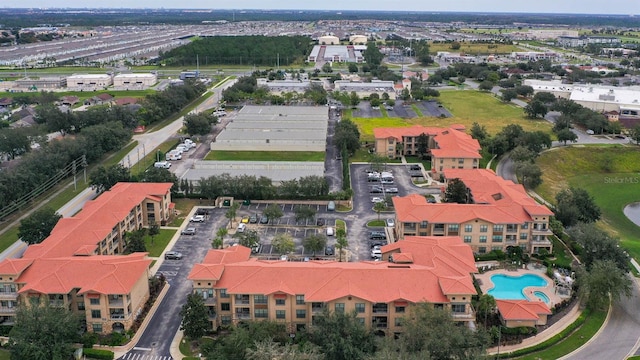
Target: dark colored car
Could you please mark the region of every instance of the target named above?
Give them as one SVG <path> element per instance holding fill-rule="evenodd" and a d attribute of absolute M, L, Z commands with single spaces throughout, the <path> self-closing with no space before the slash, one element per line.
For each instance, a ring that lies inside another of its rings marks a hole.
<path fill-rule="evenodd" d="M 170 252 L 166 252 L 164 257 L 168 260 L 179 260 L 183 258 L 183 256 L 181 253 L 173 251 L 168 251 Z"/>
<path fill-rule="evenodd" d="M 335 254 L 333 246 L 327 246 L 325 250 L 325 255 L 327 256 L 331 256 Z"/>
<path fill-rule="evenodd" d="M 269 220 L 267 215 L 263 214 L 260 219 L 260 224 L 267 224 Z"/>
<path fill-rule="evenodd" d="M 370 188 L 370 193 L 381 193 L 385 190 L 383 188 L 374 186 Z"/>
<path fill-rule="evenodd" d="M 316 225 L 319 226 L 324 226 L 325 224 L 325 220 L 321 218 L 318 218 L 316 222 Z"/>
<path fill-rule="evenodd" d="M 369 239 L 372 240 L 386 240 L 386 235 L 384 232 L 376 231 L 371 231 L 369 234 Z"/>
<path fill-rule="evenodd" d="M 181 231 L 181 234 L 184 235 L 195 235 L 196 233 L 196 229 L 192 227 L 190 227 Z"/>
<path fill-rule="evenodd" d="M 256 223 L 258 222 L 258 218 L 256 214 L 252 214 L 249 219 L 249 223 Z"/>

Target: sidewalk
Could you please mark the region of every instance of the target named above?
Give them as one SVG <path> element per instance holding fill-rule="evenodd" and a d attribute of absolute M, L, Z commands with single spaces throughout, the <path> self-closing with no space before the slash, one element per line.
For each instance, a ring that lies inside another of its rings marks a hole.
<path fill-rule="evenodd" d="M 535 336 L 525 339 L 521 343 L 517 344 L 490 348 L 486 351 L 490 355 L 501 353 L 503 354 L 512 352 L 521 349 L 533 346 L 543 342 L 549 339 L 559 333 L 572 323 L 575 322 L 582 312 L 579 308 L 579 303 L 576 303 L 573 307 L 564 317 Z"/>

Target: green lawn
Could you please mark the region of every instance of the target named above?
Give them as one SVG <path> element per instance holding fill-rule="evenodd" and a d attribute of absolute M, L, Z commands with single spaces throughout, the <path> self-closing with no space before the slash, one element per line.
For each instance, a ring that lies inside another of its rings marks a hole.
<path fill-rule="evenodd" d="M 11 356 L 10 357 L 10 352 L 6 350 L 2 349 L 0 349 L 0 360 L 10 360 Z"/>
<path fill-rule="evenodd" d="M 316 161 L 324 161 L 325 157 L 325 152 L 289 152 L 267 151 L 263 152 L 259 151 L 211 151 L 206 155 L 205 160 L 237 161 Z"/>
<path fill-rule="evenodd" d="M 640 201 L 640 147 L 614 146 L 599 147 L 591 146 L 587 147 L 569 147 L 543 153 L 537 161 L 543 172 L 543 183 L 536 191 L 551 202 L 555 202 L 555 194 L 562 189 L 569 186 L 583 188 L 588 191 L 602 210 L 602 219 L 599 224 L 613 234 L 621 239 L 621 243 L 635 259 L 640 259 L 640 228 L 630 221 L 623 213 L 623 207 L 630 203 Z"/>
<path fill-rule="evenodd" d="M 160 229 L 160 233 L 153 238 L 153 243 L 150 236 L 146 235 L 144 239 L 146 248 L 148 253 L 150 257 L 159 257 L 162 253 L 176 232 L 176 230 L 172 229 Z"/>
<path fill-rule="evenodd" d="M 440 51 L 457 52 L 463 52 L 469 55 L 492 54 L 509 54 L 512 52 L 522 51 L 522 49 L 514 45 L 500 44 L 469 43 L 465 42 L 460 42 L 461 46 L 459 49 L 455 50 L 451 49 L 451 43 L 429 43 L 429 51 L 431 54 L 435 54 Z"/>
<path fill-rule="evenodd" d="M 354 118 L 350 119 L 358 126 L 361 135 L 360 137 L 361 141 L 365 141 L 374 142 L 373 128 L 394 127 L 407 127 L 415 125 L 409 121 L 411 119 L 406 119 L 391 117 L 386 118 Z"/>
<path fill-rule="evenodd" d="M 517 358 L 523 360 L 552 360 L 557 359 L 577 349 L 591 339 L 603 324 L 606 317 L 606 312 L 598 312 L 594 313 L 591 313 L 586 319 L 583 325 L 569 336 L 544 351 L 537 352 Z"/>

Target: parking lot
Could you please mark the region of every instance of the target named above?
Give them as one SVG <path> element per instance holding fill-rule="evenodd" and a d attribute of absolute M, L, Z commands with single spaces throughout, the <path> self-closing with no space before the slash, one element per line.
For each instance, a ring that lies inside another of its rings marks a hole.
<path fill-rule="evenodd" d="M 422 116 L 435 117 L 452 117 L 452 114 L 435 100 L 430 100 L 428 101 L 419 101 L 412 103 L 422 112 Z M 410 104 L 406 104 L 401 100 L 396 100 L 396 102 L 392 109 L 387 109 L 387 117 L 410 118 L 419 117 Z M 353 117 L 368 118 L 376 118 L 383 117 L 382 113 L 380 109 L 373 109 L 368 101 L 362 101 L 352 112 Z"/>

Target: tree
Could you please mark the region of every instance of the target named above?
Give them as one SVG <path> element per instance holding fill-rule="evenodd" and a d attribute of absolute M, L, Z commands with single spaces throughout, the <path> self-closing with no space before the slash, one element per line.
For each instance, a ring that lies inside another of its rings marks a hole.
<path fill-rule="evenodd" d="M 185 115 L 184 120 L 185 125 L 187 133 L 191 135 L 206 135 L 210 133 L 212 129 L 212 125 L 217 124 L 217 118 L 212 115 L 208 115 L 204 113 L 198 114 L 191 114 Z"/>
<path fill-rule="evenodd" d="M 239 239 L 238 240 L 238 241 L 240 245 L 251 248 L 260 242 L 260 238 L 257 231 L 253 230 L 246 230 L 243 232 L 238 232 L 233 236 Z"/>
<path fill-rule="evenodd" d="M 373 210 L 377 213 L 378 219 L 376 220 L 380 221 L 380 213 L 386 209 L 386 205 L 385 202 L 379 201 L 381 202 L 376 202 L 373 207 Z"/>
<path fill-rule="evenodd" d="M 512 89 L 505 89 L 501 91 L 502 95 L 501 98 L 503 102 L 509 102 L 513 99 L 517 98 L 518 94 L 517 94 L 516 90 Z"/>
<path fill-rule="evenodd" d="M 370 105 L 373 107 L 379 107 L 381 104 L 381 100 L 379 99 L 373 98 L 375 99 L 370 99 Z"/>
<path fill-rule="evenodd" d="M 287 233 L 278 233 L 272 241 L 272 246 L 275 251 L 280 254 L 287 254 L 293 252 L 295 248 L 295 244 L 293 239 L 291 235 Z"/>
<path fill-rule="evenodd" d="M 313 220 L 316 214 L 316 210 L 309 206 L 303 205 L 296 205 L 294 208 L 295 218 L 296 222 L 299 222 L 303 220 Z"/>
<path fill-rule="evenodd" d="M 524 186 L 528 188 L 535 188 L 542 183 L 542 172 L 538 165 L 532 162 L 528 161 L 518 162 L 515 164 L 516 172 L 520 177 Z"/>
<path fill-rule="evenodd" d="M 559 192 L 556 196 L 556 206 L 555 213 L 556 217 L 565 227 L 569 227 L 579 222 L 591 223 L 600 219 L 601 214 L 601 210 L 587 191 L 583 189 L 570 187 Z"/>
<path fill-rule="evenodd" d="M 364 60 L 368 65 L 376 67 L 380 65 L 384 56 L 380 51 L 376 45 L 375 41 L 371 41 L 367 43 L 367 47 L 363 54 Z"/>
<path fill-rule="evenodd" d="M 0 153 L 4 153 L 8 155 L 11 159 L 15 159 L 15 157 L 30 151 L 31 142 L 28 137 L 25 130 L 21 128 L 11 129 L 13 128 L 6 128 L 0 130 Z"/>
<path fill-rule="evenodd" d="M 212 248 L 215 249 L 219 249 L 223 247 L 224 239 L 228 233 L 228 229 L 225 227 L 221 227 L 223 228 L 219 228 L 216 232 L 216 236 L 212 241 Z"/>
<path fill-rule="evenodd" d="M 614 262 L 616 266 L 626 272 L 629 270 L 629 257 L 623 248 L 619 247 L 619 240 L 608 235 L 609 234 L 599 228 L 593 223 L 578 223 L 567 230 L 568 234 L 579 243 L 582 248 L 581 255 L 581 260 L 588 272 L 596 260 L 605 260 Z"/>
<path fill-rule="evenodd" d="M 330 62 L 325 62 L 321 68 L 324 73 L 332 73 L 333 71 L 332 67 Z"/>
<path fill-rule="evenodd" d="M 56 359 L 62 360 L 70 358 L 74 350 L 73 344 L 78 342 L 81 331 L 81 321 L 78 315 L 63 307 L 34 304 L 30 306 L 26 304 L 17 308 L 15 316 L 15 323 L 9 335 L 9 345 L 11 349 L 11 359 L 47 360 Z"/>
<path fill-rule="evenodd" d="M 126 182 L 130 180 L 130 174 L 129 170 L 120 164 L 115 164 L 107 167 L 99 166 L 89 174 L 91 187 L 99 193 L 101 193 L 108 190 L 118 182 Z"/>
<path fill-rule="evenodd" d="M 478 89 L 482 91 L 490 91 L 493 89 L 494 83 L 488 80 L 484 80 L 479 84 Z"/>
<path fill-rule="evenodd" d="M 270 221 L 282 218 L 284 214 L 280 206 L 276 204 L 270 204 L 264 209 L 263 213 L 267 216 Z"/>
<path fill-rule="evenodd" d="M 640 125 L 637 125 L 630 131 L 629 136 L 631 139 L 632 140 L 636 142 L 636 144 L 640 144 Z"/>
<path fill-rule="evenodd" d="M 315 257 L 316 252 L 324 249 L 326 245 L 327 241 L 326 237 L 322 235 L 318 234 L 313 234 L 303 239 L 303 244 L 304 248 L 312 251 Z"/>
<path fill-rule="evenodd" d="M 608 260 L 596 260 L 589 271 L 585 271 L 583 267 L 578 269 L 578 277 L 579 293 L 582 300 L 590 310 L 604 310 L 609 303 L 610 297 L 613 302 L 619 301 L 623 295 L 627 296 L 631 296 L 632 292 L 632 283 L 625 271 L 616 266 L 615 262 Z"/>
<path fill-rule="evenodd" d="M 324 357 L 317 347 L 307 344 L 303 346 L 288 343 L 282 344 L 279 343 L 270 338 L 270 339 L 259 341 L 254 341 L 254 348 L 247 348 L 246 353 L 246 360 L 271 360 L 275 359 L 284 360 L 322 360 Z"/>
<path fill-rule="evenodd" d="M 564 128 L 556 132 L 556 135 L 559 141 L 563 142 L 565 146 L 567 142 L 568 141 L 573 142 L 577 142 L 578 137 L 572 130 L 568 128 Z"/>
<path fill-rule="evenodd" d="M 475 122 L 472 124 L 471 133 L 471 137 L 481 142 L 482 142 L 490 137 L 489 136 L 484 125 L 480 125 L 479 123 Z"/>
<path fill-rule="evenodd" d="M 230 221 L 230 225 L 233 226 L 233 223 L 236 217 L 238 208 L 239 208 L 239 203 L 233 202 L 230 206 L 225 213 L 225 217 L 229 219 Z"/>
<path fill-rule="evenodd" d="M 355 107 L 360 103 L 360 99 L 356 92 L 355 91 L 351 91 L 349 99 L 350 99 L 350 105 L 354 107 Z"/>
<path fill-rule="evenodd" d="M 477 310 L 477 316 L 484 318 L 484 322 L 485 330 L 487 327 L 487 319 L 489 315 L 494 313 L 497 305 L 494 297 L 488 294 L 482 294 L 479 298 L 476 306 Z"/>
<path fill-rule="evenodd" d="M 57 223 L 63 216 L 54 211 L 56 210 L 49 207 L 45 207 L 35 211 L 30 215 L 22 220 L 19 227 L 18 238 L 30 245 L 40 243 L 49 236 L 51 232 Z"/>
<path fill-rule="evenodd" d="M 534 91 L 533 87 L 526 85 L 516 86 L 515 89 L 516 93 L 521 96 L 526 97 L 533 95 Z"/>
<path fill-rule="evenodd" d="M 385 170 L 387 164 L 388 158 L 385 157 L 377 154 L 370 154 L 369 159 L 370 168 L 372 171 L 381 172 Z"/>
<path fill-rule="evenodd" d="M 346 148 L 349 154 L 354 154 L 360 147 L 360 133 L 356 125 L 352 121 L 348 119 L 344 119 L 339 122 L 336 126 L 334 138 L 334 142 L 338 149 Z"/>
<path fill-rule="evenodd" d="M 147 232 L 151 239 L 151 244 L 155 243 L 154 242 L 154 237 L 160 233 L 160 228 L 159 224 L 152 220 L 151 220 L 149 224 L 149 227 Z"/>
<path fill-rule="evenodd" d="M 345 229 L 339 227 L 336 231 L 336 248 L 339 253 L 339 261 L 342 262 L 342 253 L 344 249 L 348 248 L 348 242 Z"/>
<path fill-rule="evenodd" d="M 455 178 L 450 180 L 445 193 L 445 202 L 450 203 L 455 203 L 464 204 L 469 203 L 470 194 L 469 190 L 466 186 L 463 181 L 458 178 Z"/>
<path fill-rule="evenodd" d="M 184 331 L 185 336 L 193 340 L 197 340 L 206 334 L 207 330 L 211 328 L 210 321 L 209 323 L 207 308 L 205 305 L 204 300 L 202 295 L 195 293 L 190 293 L 187 297 L 187 302 L 181 307 L 180 315 L 182 318 L 180 329 Z"/>
<path fill-rule="evenodd" d="M 511 151 L 510 155 L 509 155 L 511 159 L 515 162 L 530 162 L 534 161 L 538 154 L 525 146 L 519 145 Z"/>
<path fill-rule="evenodd" d="M 539 117 L 542 118 L 547 114 L 548 110 L 546 106 L 541 101 L 537 100 L 532 100 L 525 108 L 524 110 L 528 117 L 534 119 Z"/>
<path fill-rule="evenodd" d="M 144 241 L 144 237 L 146 233 L 146 229 L 140 229 L 125 233 L 125 238 L 126 244 L 125 249 L 125 253 L 129 254 L 137 252 L 147 252 L 146 246 Z"/>
<path fill-rule="evenodd" d="M 351 73 L 358 73 L 359 70 L 357 65 L 354 63 L 349 63 L 348 67 L 348 71 Z"/>
<path fill-rule="evenodd" d="M 356 313 L 330 312 L 326 307 L 322 314 L 316 316 L 314 325 L 309 332 L 309 340 L 321 348 L 325 355 L 325 360 L 341 360 L 345 359 L 356 360 L 365 359 L 367 354 L 375 352 L 375 338 L 372 332 L 357 320 Z"/>
<path fill-rule="evenodd" d="M 428 152 L 429 146 L 429 140 L 428 136 L 424 133 L 423 133 L 418 136 L 416 140 L 417 144 L 417 152 L 420 156 L 424 158 L 425 154 Z"/>
<path fill-rule="evenodd" d="M 458 50 L 462 47 L 461 46 L 460 42 L 456 41 L 454 41 L 450 44 L 450 48 L 453 50 Z"/>
<path fill-rule="evenodd" d="M 546 92 L 539 92 L 534 95 L 533 100 L 537 100 L 545 104 L 552 104 L 556 101 L 556 97 L 552 93 Z"/>

